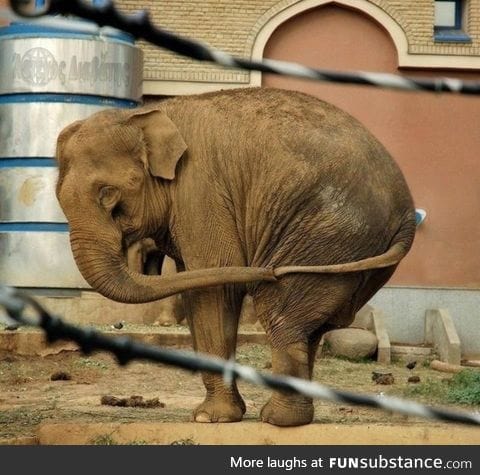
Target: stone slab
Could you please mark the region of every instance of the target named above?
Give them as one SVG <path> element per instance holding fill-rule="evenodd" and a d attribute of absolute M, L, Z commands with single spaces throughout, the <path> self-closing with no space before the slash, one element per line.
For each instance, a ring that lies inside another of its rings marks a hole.
<path fill-rule="evenodd" d="M 378 340 L 377 351 L 377 361 L 381 364 L 391 364 L 391 347 L 390 340 L 385 322 L 385 316 L 383 312 L 377 309 L 372 309 L 373 330 L 376 335 Z"/>
<path fill-rule="evenodd" d="M 440 360 L 450 364 L 460 365 L 461 359 L 461 344 L 452 318 L 446 309 L 432 309 L 426 311 L 425 320 L 425 341 L 433 345 L 439 356 Z"/>

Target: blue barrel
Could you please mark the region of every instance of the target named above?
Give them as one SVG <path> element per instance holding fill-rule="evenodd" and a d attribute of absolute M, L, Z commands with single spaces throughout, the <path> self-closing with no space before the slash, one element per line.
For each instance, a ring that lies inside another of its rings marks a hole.
<path fill-rule="evenodd" d="M 67 29 L 47 27 L 35 24 L 13 24 L 0 30 L 0 283 L 19 287 L 79 289 L 89 287 L 77 269 L 71 253 L 68 235 L 68 225 L 55 196 L 57 169 L 54 159 L 57 135 L 66 125 L 109 107 L 135 107 L 141 102 L 143 62 L 141 52 L 129 35 L 113 30 L 102 29 L 100 36 L 94 26 L 84 22 L 77 22 L 78 28 Z"/>

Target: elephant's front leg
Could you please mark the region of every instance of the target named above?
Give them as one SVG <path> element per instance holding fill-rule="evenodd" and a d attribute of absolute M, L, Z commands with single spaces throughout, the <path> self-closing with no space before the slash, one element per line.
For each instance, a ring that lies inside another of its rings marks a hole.
<path fill-rule="evenodd" d="M 193 339 L 195 351 L 212 355 L 227 359 L 234 357 L 236 344 L 239 317 L 243 295 L 230 286 L 194 291 L 184 294 L 184 306 Z M 222 376 L 209 373 L 202 373 L 202 378 L 207 392 L 205 400 L 194 411 L 194 420 L 198 422 L 235 422 L 241 420 L 246 408 L 235 383 L 228 387 L 225 384 Z"/>

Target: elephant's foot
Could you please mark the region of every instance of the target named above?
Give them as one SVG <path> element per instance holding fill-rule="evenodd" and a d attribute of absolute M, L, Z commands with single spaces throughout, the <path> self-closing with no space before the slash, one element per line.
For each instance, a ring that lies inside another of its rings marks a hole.
<path fill-rule="evenodd" d="M 170 312 L 162 311 L 156 319 L 154 320 L 153 325 L 156 326 L 173 326 L 178 323 L 177 322 L 174 315 Z"/>
<path fill-rule="evenodd" d="M 207 396 L 204 402 L 199 405 L 194 411 L 193 416 L 195 422 L 238 422 L 242 420 L 243 415 L 246 411 L 246 407 L 244 402 L 240 395 L 222 394 L 223 395 Z"/>
<path fill-rule="evenodd" d="M 299 396 L 290 396 L 274 394 L 261 411 L 260 416 L 262 421 L 278 426 L 297 426 L 309 424 L 313 420 L 314 412 L 313 404 L 311 399 Z"/>

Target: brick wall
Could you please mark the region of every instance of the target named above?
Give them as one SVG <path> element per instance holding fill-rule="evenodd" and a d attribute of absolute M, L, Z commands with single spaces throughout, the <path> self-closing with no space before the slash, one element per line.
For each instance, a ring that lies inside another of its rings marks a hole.
<path fill-rule="evenodd" d="M 235 55 L 248 55 L 252 49 L 247 47 L 248 37 L 258 18 L 279 1 L 277 0 L 256 1 L 248 0 L 238 0 L 234 2 L 227 0 L 197 0 L 189 1 L 177 0 L 147 1 L 121 0 L 117 3 L 126 10 L 137 10 L 139 4 L 150 11 L 155 24 L 183 35 L 193 37 Z M 229 72 L 222 69 L 184 59 L 146 44 L 142 44 L 145 54 L 144 58 L 145 64 L 144 79 L 160 79 L 173 81 L 178 80 L 229 82 L 249 82 L 249 73 L 233 71 Z"/>
<path fill-rule="evenodd" d="M 466 31 L 473 41 L 467 44 L 435 43 L 433 36 L 434 4 L 434 0 L 371 0 L 371 2 L 376 4 L 396 19 L 406 33 L 409 41 L 409 52 L 414 53 L 448 55 L 480 55 L 480 0 L 466 0 Z"/>
<path fill-rule="evenodd" d="M 230 0 L 158 0 L 118 0 L 117 4 L 125 11 L 134 11 L 140 8 L 148 9 L 151 13 L 154 23 L 172 31 L 201 40 L 235 55 L 250 56 L 256 35 L 263 25 L 277 13 L 299 1 L 297 0 L 238 0 L 234 2 Z M 480 0 L 467 0 L 467 31 L 473 41 L 468 44 L 435 43 L 433 37 L 434 0 L 358 0 L 359 3 L 369 1 L 382 9 L 394 19 L 406 33 L 410 53 L 420 54 L 480 56 Z M 179 57 L 146 44 L 141 44 L 145 54 L 145 66 L 144 79 L 149 80 L 208 82 L 227 83 L 248 83 L 250 73 L 225 70 Z"/>

